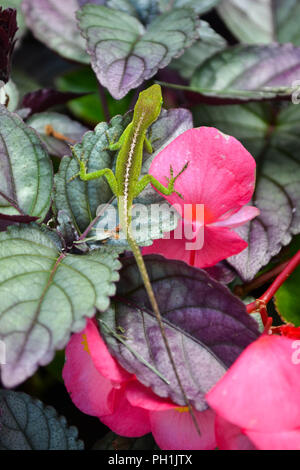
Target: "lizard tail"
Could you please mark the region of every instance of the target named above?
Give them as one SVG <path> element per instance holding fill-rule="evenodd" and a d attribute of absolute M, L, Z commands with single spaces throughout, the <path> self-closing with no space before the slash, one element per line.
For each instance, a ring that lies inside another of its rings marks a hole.
<path fill-rule="evenodd" d="M 140 249 L 135 240 L 130 234 L 128 229 L 127 235 L 127 239 L 136 261 L 144 284 L 151 304 L 159 326 L 165 347 L 180 389 L 193 421 L 195 427 L 198 434 L 201 435 L 200 429 L 193 410 L 189 400 L 186 394 L 179 375 L 177 369 L 168 341 L 166 334 L 165 329 L 160 311 L 157 303 L 147 271 L 144 260 L 142 255 Z"/>

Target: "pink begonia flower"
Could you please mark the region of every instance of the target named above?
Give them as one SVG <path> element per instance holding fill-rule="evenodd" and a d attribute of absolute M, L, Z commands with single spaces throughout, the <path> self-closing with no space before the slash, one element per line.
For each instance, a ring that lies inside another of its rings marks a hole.
<path fill-rule="evenodd" d="M 192 224 L 192 229 L 196 237 L 200 230 L 204 230 L 204 244 L 201 249 L 191 250 L 186 250 L 186 242 L 191 243 L 192 239 L 185 238 L 175 239 L 175 231 L 165 235 L 166 238 L 154 241 L 153 245 L 143 248 L 143 254 L 157 253 L 171 259 L 180 259 L 191 265 L 201 268 L 213 266 L 220 261 L 240 252 L 249 245 L 232 230 L 257 216 L 260 212 L 257 208 L 245 205 L 250 201 L 254 191 L 256 163 L 254 159 L 241 143 L 233 137 L 225 135 L 215 128 L 202 127 L 188 130 L 176 138 L 168 145 L 154 158 L 149 171 L 157 180 L 166 185 L 171 165 L 174 171 L 174 176 L 178 174 L 185 164 L 189 162 L 187 169 L 176 179 L 175 188 L 183 197 L 183 199 L 175 193 L 168 197 L 164 196 L 169 203 L 179 205 L 181 209 L 181 214 L 185 217 L 182 221 L 183 229 Z M 204 204 L 204 220 L 196 220 L 196 204 Z M 191 205 L 191 215 L 184 215 L 184 204 Z"/>
<path fill-rule="evenodd" d="M 110 354 L 93 320 L 88 320 L 85 330 L 80 333 L 73 335 L 66 349 L 66 361 L 63 371 L 63 378 L 67 389 L 74 403 L 82 412 L 97 417 L 114 432 L 124 437 L 139 437 L 151 432 L 160 448 L 164 450 L 213 450 L 216 446 L 214 427 L 215 415 L 213 411 L 209 409 L 203 412 L 194 411 L 201 433 L 200 437 L 196 431 L 190 415 L 186 408 L 178 406 L 168 399 L 159 397 L 137 380 L 135 376 L 124 370 Z"/>
<path fill-rule="evenodd" d="M 256 448 L 260 450 L 300 450 L 300 342 L 286 337 L 264 335 L 246 348 L 224 376 L 206 396 L 207 401 L 217 414 L 216 423 L 216 432 L 217 444 L 220 449 L 228 449 L 232 450 Z"/>

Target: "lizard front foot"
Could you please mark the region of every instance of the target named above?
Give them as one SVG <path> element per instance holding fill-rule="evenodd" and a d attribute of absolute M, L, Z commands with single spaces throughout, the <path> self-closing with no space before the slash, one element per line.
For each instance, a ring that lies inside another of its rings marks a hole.
<path fill-rule="evenodd" d="M 176 176 L 174 176 L 174 172 L 172 167 L 170 164 L 170 177 L 171 178 L 167 177 L 166 178 L 168 182 L 168 189 L 174 193 L 176 193 L 179 197 L 183 199 L 183 198 L 182 194 L 175 190 L 174 186 L 177 179 L 186 169 L 188 166 L 189 162 L 187 162 Z"/>
<path fill-rule="evenodd" d="M 80 171 L 73 175 L 68 181 L 68 183 L 69 183 L 79 177 L 83 180 L 85 179 L 87 172 L 87 159 L 84 158 L 84 152 L 82 152 L 80 157 L 78 157 L 77 152 L 76 152 L 74 147 L 71 147 L 72 153 L 73 155 L 76 159 L 79 165 Z"/>

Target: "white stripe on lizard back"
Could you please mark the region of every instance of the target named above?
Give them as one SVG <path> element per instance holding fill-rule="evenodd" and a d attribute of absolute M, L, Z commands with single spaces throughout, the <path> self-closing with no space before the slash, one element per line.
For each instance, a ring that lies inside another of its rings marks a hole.
<path fill-rule="evenodd" d="M 126 230 L 127 232 L 128 224 L 128 214 L 127 212 L 128 194 L 130 171 L 132 164 L 135 147 L 137 140 L 138 135 L 143 119 L 145 112 L 143 112 L 134 132 L 129 152 L 128 157 L 125 173 L 124 186 L 124 198 L 125 218 Z"/>

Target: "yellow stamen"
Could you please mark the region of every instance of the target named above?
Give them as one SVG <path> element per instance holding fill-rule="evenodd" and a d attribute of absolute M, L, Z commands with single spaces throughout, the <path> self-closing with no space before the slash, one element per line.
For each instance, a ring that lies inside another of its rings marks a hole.
<path fill-rule="evenodd" d="M 185 407 L 180 407 L 174 409 L 179 412 L 181 413 L 188 412 L 189 412 L 189 408 L 187 406 Z"/>
<path fill-rule="evenodd" d="M 83 334 L 82 337 L 83 337 L 83 341 L 81 343 L 84 347 L 84 351 L 88 352 L 89 355 L 90 353 L 89 347 L 88 345 L 87 338 L 86 334 Z"/>

